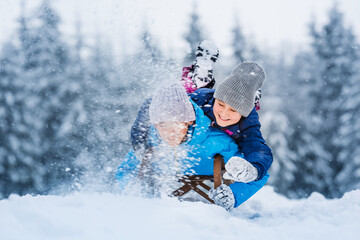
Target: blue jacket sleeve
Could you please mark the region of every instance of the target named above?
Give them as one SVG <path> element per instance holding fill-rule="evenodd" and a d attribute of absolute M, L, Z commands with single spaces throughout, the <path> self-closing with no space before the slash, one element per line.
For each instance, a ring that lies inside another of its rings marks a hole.
<path fill-rule="evenodd" d="M 242 153 L 238 151 L 238 149 L 236 143 L 232 140 L 230 141 L 226 139 L 225 139 L 220 143 L 219 141 L 219 145 L 220 144 L 226 143 L 225 147 L 219 152 L 218 153 L 223 156 L 224 162 L 227 163 L 230 158 L 234 156 L 244 157 Z"/>
<path fill-rule="evenodd" d="M 259 175 L 257 180 L 263 178 L 269 169 L 273 161 L 273 158 L 271 150 L 267 145 L 262 135 L 260 130 L 261 126 L 258 114 L 254 108 L 247 118 L 240 122 L 240 133 L 236 141 L 240 149 L 243 153 L 246 160 L 253 164 L 257 168 Z"/>
<path fill-rule="evenodd" d="M 148 139 L 150 128 L 149 107 L 151 103 L 151 98 L 147 98 L 143 103 L 138 112 L 137 118 L 136 119 L 132 126 L 130 135 L 131 139 L 132 147 L 137 154 L 137 156 L 143 156 L 145 152 L 145 151 L 149 146 L 147 139 Z"/>
<path fill-rule="evenodd" d="M 233 193 L 235 198 L 235 202 L 234 207 L 237 207 L 246 201 L 251 197 L 265 185 L 268 180 L 270 174 L 266 173 L 263 178 L 257 181 L 249 182 L 251 183 L 236 182 L 232 184 L 229 185 Z"/>
<path fill-rule="evenodd" d="M 190 97 L 199 107 L 203 108 L 203 106 L 209 103 L 213 98 L 214 92 L 216 90 L 212 89 L 205 88 L 202 88 L 198 89 L 193 93 L 190 96 Z"/>
<path fill-rule="evenodd" d="M 120 184 L 120 188 L 122 189 L 136 176 L 140 164 L 140 160 L 137 159 L 135 155 L 133 150 L 131 150 L 127 155 L 123 161 L 121 163 L 116 172 L 116 178 Z"/>

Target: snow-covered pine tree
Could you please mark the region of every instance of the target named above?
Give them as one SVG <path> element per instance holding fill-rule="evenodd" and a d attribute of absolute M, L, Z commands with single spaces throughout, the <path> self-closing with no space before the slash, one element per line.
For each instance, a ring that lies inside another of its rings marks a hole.
<path fill-rule="evenodd" d="M 274 161 L 270 169 L 271 178 L 269 179 L 269 183 L 273 186 L 276 191 L 283 194 L 287 196 L 291 195 L 291 192 L 289 190 L 289 183 L 294 182 L 294 172 L 296 171 L 296 167 L 294 162 L 295 154 L 289 149 L 288 142 L 291 126 L 289 121 L 286 115 L 281 112 L 272 110 L 273 111 L 268 111 L 262 115 L 263 134 L 266 139 L 268 145 L 271 149 L 274 157 Z"/>
<path fill-rule="evenodd" d="M 359 147 L 360 143 L 360 132 L 356 129 L 360 129 L 360 112 L 357 110 L 360 109 L 360 86 L 359 82 L 360 78 L 360 56 L 359 45 L 357 41 L 353 40 L 351 44 L 355 44 L 349 47 L 349 51 L 352 47 L 352 52 L 356 55 L 356 59 L 353 64 L 353 72 L 352 76 L 349 76 L 349 85 L 344 86 L 342 94 L 344 97 L 344 113 L 341 117 L 340 121 L 341 123 L 340 130 L 341 136 L 344 136 L 341 141 L 342 149 L 339 155 L 339 159 L 344 163 L 344 167 L 341 170 L 336 179 L 339 184 L 340 191 L 345 192 L 360 188 L 360 151 Z"/>
<path fill-rule="evenodd" d="M 122 117 L 126 118 L 127 112 L 120 109 L 128 103 L 128 99 L 124 96 L 124 92 L 119 90 L 122 86 L 123 77 L 119 72 L 114 62 L 111 49 L 108 44 L 104 44 L 98 35 L 95 45 L 91 49 L 91 54 L 88 60 L 85 64 L 86 68 L 84 84 L 82 87 L 82 102 L 85 116 L 84 123 L 80 122 L 80 132 L 83 132 L 82 150 L 76 161 L 77 169 L 82 170 L 82 176 L 80 176 L 81 187 L 89 188 L 101 191 L 108 190 L 114 179 L 114 171 L 124 151 L 124 145 L 122 141 L 123 135 L 124 124 L 121 120 Z"/>
<path fill-rule="evenodd" d="M 319 87 L 316 84 L 316 80 L 320 73 L 318 68 L 319 64 L 316 58 L 312 52 L 301 52 L 295 58 L 295 60 L 289 70 L 288 78 L 283 87 L 287 90 L 284 99 L 284 111 L 290 120 L 291 126 L 291 133 L 288 139 L 288 149 L 296 155 L 292 160 L 295 166 L 293 173 L 293 181 L 287 182 L 287 189 L 284 190 L 285 195 L 293 197 L 307 197 L 314 191 L 323 193 L 331 182 L 329 181 L 331 170 L 327 163 L 330 156 L 324 147 L 321 141 L 316 134 L 317 128 L 316 124 L 319 120 L 317 116 L 311 113 L 312 107 L 317 104 L 310 96 L 313 89 Z"/>
<path fill-rule="evenodd" d="M 283 104 L 288 102 L 286 91 L 279 92 L 279 89 L 286 89 L 290 82 L 287 69 L 289 67 L 281 60 L 277 61 L 272 61 L 267 63 L 265 70 L 268 79 L 264 87 L 264 91 L 266 92 L 266 97 L 265 101 L 262 101 L 261 118 L 262 129 L 263 135 L 272 151 L 274 159 L 274 161 L 270 169 L 271 178 L 269 179 L 269 183 L 274 186 L 276 191 L 288 196 L 290 195 L 289 186 L 294 180 L 294 175 L 296 171 L 295 161 L 296 159 L 296 154 L 290 150 L 289 145 L 290 137 L 293 131 L 293 123 L 286 111 Z"/>
<path fill-rule="evenodd" d="M 4 50 L 0 57 L 0 199 L 6 197 L 12 193 L 22 194 L 31 193 L 38 193 L 42 191 L 44 187 L 42 181 L 45 171 L 42 164 L 36 160 L 39 155 L 39 140 L 38 136 L 34 130 L 33 119 L 31 115 L 27 110 L 27 105 L 31 104 L 31 99 L 27 98 L 26 80 L 22 78 L 22 73 L 21 62 L 23 62 L 24 56 L 13 44 L 9 43 L 4 46 Z"/>
<path fill-rule="evenodd" d="M 234 26 L 232 30 L 233 37 L 232 39 L 232 43 L 233 55 L 235 64 L 233 65 L 236 65 L 243 61 L 245 61 L 245 52 L 247 47 L 247 43 L 242 31 L 239 21 L 237 17 L 235 17 L 235 22 Z"/>
<path fill-rule="evenodd" d="M 199 16 L 197 10 L 197 5 L 195 1 L 194 0 L 193 6 L 193 10 L 190 16 L 190 22 L 188 31 L 184 36 L 187 43 L 190 51 L 185 57 L 184 62 L 185 66 L 188 66 L 194 62 L 196 57 L 195 52 L 199 43 L 204 40 L 203 35 L 202 28 L 199 21 Z"/>
<path fill-rule="evenodd" d="M 344 185 L 348 185 L 352 176 L 343 176 L 342 171 L 356 159 L 349 156 L 354 153 L 346 154 L 343 153 L 347 151 L 345 142 L 347 137 L 342 130 L 345 124 L 350 128 L 354 127 L 343 121 L 345 115 L 349 109 L 346 109 L 344 102 L 348 96 L 344 95 L 344 89 L 351 85 L 351 79 L 354 77 L 357 57 L 354 47 L 356 44 L 352 31 L 344 26 L 343 17 L 336 4 L 330 10 L 328 15 L 329 19 L 328 23 L 323 26 L 321 30 L 317 30 L 313 22 L 311 26 L 311 34 L 313 38 L 312 46 L 316 55 L 320 62 L 317 66 L 319 69 L 320 74 L 316 76 L 316 86 L 319 87 L 313 89 L 311 96 L 316 104 L 312 105 L 312 109 L 311 113 L 319 117 L 315 134 L 316 138 L 321 139 L 321 142 L 325 149 L 330 155 L 328 162 L 331 171 L 329 175 L 328 184 L 322 192 L 326 197 L 340 197 L 344 192 Z"/>
<path fill-rule="evenodd" d="M 232 29 L 232 41 L 231 43 L 233 51 L 234 65 L 239 64 L 239 62 L 247 60 L 248 61 L 257 61 L 263 64 L 263 63 L 267 61 L 268 56 L 263 55 L 258 48 L 253 38 L 254 37 L 245 36 L 241 25 L 237 16 L 238 12 L 235 12 L 234 23 L 234 25 Z"/>
<path fill-rule="evenodd" d="M 171 77 L 177 75 L 176 77 L 180 80 L 181 76 L 181 69 L 177 69 L 177 71 L 173 72 L 174 68 L 173 64 L 169 63 L 162 53 L 149 29 L 145 26 L 143 30 L 140 34 L 140 46 L 137 52 L 133 55 L 126 58 L 121 65 L 121 75 L 127 80 L 123 83 L 127 93 L 132 105 L 131 116 L 127 123 L 132 123 L 136 115 L 138 107 L 142 104 L 145 99 L 150 96 L 153 91 L 166 80 L 171 80 Z"/>
<path fill-rule="evenodd" d="M 142 93 L 148 94 L 151 87 L 155 87 L 158 80 L 162 78 L 161 75 L 163 73 L 164 67 L 166 68 L 164 61 L 163 56 L 160 49 L 157 44 L 153 36 L 146 26 L 141 33 L 140 42 L 141 40 L 141 46 L 139 50 L 135 55 L 136 61 L 135 65 L 137 65 L 141 69 L 140 74 L 136 74 L 137 79 L 138 83 L 142 83 Z"/>
<path fill-rule="evenodd" d="M 63 86 L 68 100 L 67 105 L 68 103 L 66 114 L 58 131 L 58 135 L 63 139 L 58 146 L 59 150 L 61 153 L 62 159 L 65 159 L 75 163 L 67 166 L 66 171 L 68 175 L 67 181 L 62 183 L 57 190 L 64 192 L 78 188 L 80 179 L 85 166 L 76 164 L 75 160 L 82 151 L 82 150 L 86 148 L 87 138 L 87 134 L 86 121 L 88 114 L 85 109 L 85 96 L 84 91 L 87 85 L 85 81 L 86 72 L 86 68 L 82 54 L 84 50 L 84 43 L 83 36 L 81 32 L 81 25 L 78 21 L 76 25 L 75 46 L 71 46 L 71 50 L 69 54 L 69 65 L 67 68 L 67 75 L 68 77 L 67 86 Z"/>
<path fill-rule="evenodd" d="M 328 157 L 319 140 L 314 137 L 313 130 L 313 119 L 310 113 L 310 109 L 313 103 L 309 97 L 310 91 L 314 88 L 312 76 L 317 73 L 317 67 L 312 54 L 301 52 L 295 59 L 294 63 L 287 63 L 283 57 L 276 61 L 265 58 L 265 62 L 267 78 L 272 81 L 265 84 L 264 90 L 266 94 L 266 100 L 262 102 L 263 107 L 263 111 L 260 111 L 264 136 L 274 155 L 274 161 L 270 171 L 271 177 L 269 181 L 274 187 L 276 191 L 292 198 L 305 197 L 314 191 L 318 191 L 322 192 L 329 169 L 326 164 Z M 287 89 L 283 91 L 279 91 L 279 89 Z M 321 182 L 316 180 L 321 178 Z"/>
<path fill-rule="evenodd" d="M 26 60 L 23 65 L 24 73 L 23 77 L 27 80 L 27 84 L 30 89 L 30 97 L 34 104 L 28 106 L 28 110 L 32 113 L 34 122 L 36 122 L 36 129 L 41 139 L 41 152 L 38 160 L 45 166 L 46 174 L 44 181 L 47 191 L 51 189 L 52 185 L 62 182 L 70 178 L 72 174 L 68 169 L 73 169 L 73 163 L 72 159 L 67 159 L 68 155 L 65 151 L 72 151 L 73 149 L 65 149 L 61 147 L 65 141 L 66 137 L 59 131 L 63 124 L 73 100 L 71 85 L 67 69 L 70 63 L 68 46 L 61 39 L 61 34 L 58 28 L 60 18 L 52 7 L 49 0 L 44 0 L 34 14 L 25 21 L 21 21 L 20 34 L 21 48 Z"/>

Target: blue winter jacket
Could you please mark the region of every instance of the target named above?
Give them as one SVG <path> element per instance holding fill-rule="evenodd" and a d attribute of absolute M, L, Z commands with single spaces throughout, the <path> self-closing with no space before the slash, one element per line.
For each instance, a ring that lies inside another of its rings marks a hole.
<path fill-rule="evenodd" d="M 192 101 L 196 115 L 196 123 L 190 127 L 189 132 L 191 135 L 186 142 L 182 143 L 178 148 L 185 149 L 187 153 L 187 156 L 180 156 L 176 159 L 182 167 L 181 170 L 186 175 L 213 175 L 213 166 L 214 156 L 219 153 L 224 157 L 225 164 L 234 155 L 243 156 L 238 151 L 238 147 L 233 139 L 221 130 L 211 127 L 211 120 L 205 116 L 203 110 Z M 267 173 L 261 180 L 248 183 L 235 182 L 229 186 L 233 192 L 235 199 L 235 208 L 247 200 L 266 184 L 269 176 Z M 116 175 L 121 184 L 125 184 L 137 175 L 141 161 L 136 157 L 132 149 L 118 168 Z M 151 125 L 147 141 L 154 148 L 154 152 L 160 147 L 159 143 L 161 141 L 156 133 L 156 129 Z M 167 155 L 167 158 L 173 156 Z"/>

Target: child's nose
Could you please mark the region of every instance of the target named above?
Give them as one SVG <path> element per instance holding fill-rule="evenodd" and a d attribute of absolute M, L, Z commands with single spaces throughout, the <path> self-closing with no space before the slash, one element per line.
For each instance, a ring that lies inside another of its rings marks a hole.
<path fill-rule="evenodd" d="M 177 135 L 178 133 L 179 132 L 175 129 L 171 130 L 170 134 L 173 135 Z"/>
<path fill-rule="evenodd" d="M 230 109 L 225 109 L 223 112 L 223 114 L 226 118 L 228 116 L 230 111 L 228 110 Z"/>

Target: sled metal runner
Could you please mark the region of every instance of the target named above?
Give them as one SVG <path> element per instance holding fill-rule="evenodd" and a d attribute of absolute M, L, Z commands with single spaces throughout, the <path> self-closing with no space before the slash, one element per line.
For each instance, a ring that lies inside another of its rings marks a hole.
<path fill-rule="evenodd" d="M 179 198 L 187 193 L 192 190 L 199 194 L 211 203 L 215 202 L 209 198 L 207 193 L 205 193 L 202 189 L 198 188 L 201 187 L 208 191 L 212 188 L 203 182 L 208 180 L 213 181 L 214 185 L 214 189 L 215 189 L 222 184 L 230 185 L 234 181 L 222 179 L 222 176 L 225 171 L 224 162 L 222 155 L 217 154 L 214 158 L 214 175 L 200 175 L 184 176 L 178 180 L 184 184 L 184 185 L 176 190 L 172 192 L 171 196 L 179 197 Z"/>

